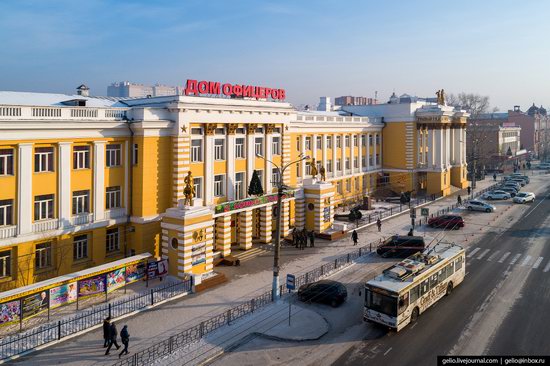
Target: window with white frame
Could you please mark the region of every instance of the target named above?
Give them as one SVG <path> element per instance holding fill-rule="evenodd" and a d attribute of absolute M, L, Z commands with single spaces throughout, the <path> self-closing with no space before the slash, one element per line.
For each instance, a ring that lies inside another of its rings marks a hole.
<path fill-rule="evenodd" d="M 263 137 L 256 137 L 255 140 L 255 155 L 259 155 L 262 156 L 264 155 L 263 150 Z"/>
<path fill-rule="evenodd" d="M 40 147 L 35 149 L 34 160 L 34 172 L 54 172 L 54 147 Z"/>
<path fill-rule="evenodd" d="M 236 130 L 236 134 L 245 134 L 246 130 L 245 132 L 245 128 L 237 128 Z"/>
<path fill-rule="evenodd" d="M 336 146 L 337 148 L 341 148 L 341 136 L 336 136 Z"/>
<path fill-rule="evenodd" d="M 215 160 L 225 160 L 225 139 L 215 139 L 214 144 L 214 154 Z"/>
<path fill-rule="evenodd" d="M 348 170 L 350 169 L 350 158 L 345 158 L 345 169 Z"/>
<path fill-rule="evenodd" d="M 376 144 L 379 145 L 380 143 L 380 135 L 378 134 L 376 134 Z"/>
<path fill-rule="evenodd" d="M 89 169 L 90 167 L 90 146 L 74 146 L 73 149 L 73 169 Z"/>
<path fill-rule="evenodd" d="M 107 229 L 106 234 L 106 249 L 107 253 L 109 253 L 116 252 L 120 250 L 119 233 L 119 228 L 117 227 L 115 228 Z"/>
<path fill-rule="evenodd" d="M 372 166 L 373 164 L 373 156 L 371 155 L 369 155 L 369 166 Z"/>
<path fill-rule="evenodd" d="M 108 210 L 113 208 L 117 208 L 121 207 L 121 187 L 119 186 L 114 186 L 110 187 L 106 187 L 106 209 Z"/>
<path fill-rule="evenodd" d="M 245 151 L 245 139 L 243 138 L 236 138 L 235 141 L 235 158 L 238 159 L 244 159 L 246 158 Z"/>
<path fill-rule="evenodd" d="M 311 175 L 311 165 L 308 163 L 306 163 L 306 167 L 305 172 L 306 175 Z"/>
<path fill-rule="evenodd" d="M 35 252 L 35 269 L 41 269 L 46 268 L 51 266 L 52 262 L 52 242 L 47 242 L 45 243 L 41 243 L 36 245 Z"/>
<path fill-rule="evenodd" d="M 10 200 L 0 200 L 0 226 L 6 226 L 13 225 L 13 199 L 8 199 Z"/>
<path fill-rule="evenodd" d="M 305 149 L 307 150 L 311 150 L 311 138 L 312 137 L 308 136 L 306 137 L 305 138 Z"/>
<path fill-rule="evenodd" d="M 73 259 L 76 260 L 80 260 L 88 257 L 88 236 L 89 235 L 85 234 L 83 235 L 79 235 L 74 237 L 73 242 Z"/>
<path fill-rule="evenodd" d="M 260 127 L 255 129 L 255 133 L 261 133 L 259 134 L 263 133 L 264 129 L 263 131 L 263 127 Z"/>
<path fill-rule="evenodd" d="M 12 149 L 0 149 L 0 175 L 13 175 L 14 150 Z"/>
<path fill-rule="evenodd" d="M 215 130 L 215 134 L 218 135 L 225 135 L 225 128 L 216 128 Z"/>
<path fill-rule="evenodd" d="M 106 166 L 109 167 L 116 167 L 121 165 L 121 144 L 108 144 L 106 147 Z"/>
<path fill-rule="evenodd" d="M 280 177 L 279 172 L 277 168 L 273 168 L 272 171 L 271 181 L 273 185 L 274 186 L 278 186 L 279 181 Z"/>
<path fill-rule="evenodd" d="M 318 149 L 320 149 L 322 146 L 322 136 L 317 136 L 316 139 L 316 144 Z"/>
<path fill-rule="evenodd" d="M 245 174 L 244 172 L 240 172 L 235 174 L 235 200 L 240 200 L 245 198 L 244 188 L 245 186 Z"/>
<path fill-rule="evenodd" d="M 338 158 L 336 161 L 336 171 L 341 171 L 342 169 L 341 158 Z"/>
<path fill-rule="evenodd" d="M 326 144 L 328 149 L 332 149 L 333 145 L 332 147 L 332 136 L 327 136 L 326 140 Z"/>
<path fill-rule="evenodd" d="M 73 192 L 72 205 L 72 214 L 75 215 L 89 212 L 89 190 L 80 190 L 82 191 L 77 191 Z"/>
<path fill-rule="evenodd" d="M 379 165 L 380 163 L 380 157 L 378 153 L 376 153 L 376 165 Z"/>
<path fill-rule="evenodd" d="M 353 161 L 354 167 L 358 167 L 359 166 L 359 162 L 358 157 L 354 157 Z"/>
<path fill-rule="evenodd" d="M 202 135 L 203 133 L 203 132 L 202 128 L 198 127 L 200 128 L 192 128 L 191 130 L 191 134 L 194 135 Z"/>
<path fill-rule="evenodd" d="M 12 255 L 11 250 L 6 250 L 8 251 L 1 251 L 0 254 L 0 278 L 3 277 L 11 277 L 11 261 Z"/>
<path fill-rule="evenodd" d="M 357 139 L 357 135 L 353 135 L 353 142 L 354 146 L 358 146 Z"/>
<path fill-rule="evenodd" d="M 351 179 L 347 179 L 346 182 L 346 191 L 351 192 Z"/>
<path fill-rule="evenodd" d="M 225 175 L 215 175 L 214 184 L 214 194 L 216 197 L 220 197 L 225 195 L 225 188 L 224 190 L 225 184 Z"/>
<path fill-rule="evenodd" d="M 343 146 L 348 147 L 350 146 L 350 137 L 351 136 L 347 135 L 345 137 L 345 145 Z"/>
<path fill-rule="evenodd" d="M 367 145 L 367 135 L 362 135 L 362 145 L 365 146 Z"/>
<path fill-rule="evenodd" d="M 275 155 L 279 155 L 281 154 L 281 150 L 280 137 L 276 136 L 272 138 L 272 154 Z"/>
<path fill-rule="evenodd" d="M 342 181 L 338 181 L 337 184 L 337 193 L 341 194 L 343 193 L 342 190 Z"/>
<path fill-rule="evenodd" d="M 132 153 L 132 164 L 134 165 L 138 165 L 139 153 L 139 148 L 138 144 L 133 144 Z"/>
<path fill-rule="evenodd" d="M 368 137 L 370 147 L 371 146 L 373 146 L 373 135 L 369 134 Z"/>
<path fill-rule="evenodd" d="M 202 157 L 202 139 L 193 139 L 191 143 L 191 162 L 202 162 L 203 158 Z"/>
<path fill-rule="evenodd" d="M 332 161 L 333 160 L 329 159 L 327 161 L 326 171 L 329 173 L 332 173 L 333 171 Z"/>
<path fill-rule="evenodd" d="M 54 194 L 46 195 L 35 196 L 34 205 L 34 220 L 36 221 L 48 219 L 52 219 L 54 216 Z"/>
<path fill-rule="evenodd" d="M 202 186 L 203 188 L 202 181 L 202 177 L 197 177 L 193 178 L 193 183 L 195 191 L 195 198 L 202 198 Z"/>

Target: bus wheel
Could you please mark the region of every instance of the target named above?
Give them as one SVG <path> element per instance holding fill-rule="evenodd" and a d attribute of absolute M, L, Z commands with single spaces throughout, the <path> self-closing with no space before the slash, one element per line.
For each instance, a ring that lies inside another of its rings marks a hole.
<path fill-rule="evenodd" d="M 452 282 L 450 282 L 447 287 L 446 294 L 446 296 L 450 295 L 453 289 L 453 285 Z"/>
<path fill-rule="evenodd" d="M 415 323 L 417 321 L 419 314 L 419 310 L 417 306 L 415 309 L 414 307 L 412 314 L 411 313 L 411 318 L 410 322 L 413 323 Z"/>

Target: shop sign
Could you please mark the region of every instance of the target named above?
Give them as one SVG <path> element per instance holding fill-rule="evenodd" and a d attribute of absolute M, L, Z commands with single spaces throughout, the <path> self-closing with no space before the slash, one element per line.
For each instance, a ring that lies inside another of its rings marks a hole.
<path fill-rule="evenodd" d="M 200 81 L 188 79 L 184 91 L 185 95 L 216 95 L 233 96 L 246 98 L 265 99 L 269 99 L 282 101 L 286 98 L 286 93 L 284 89 L 276 89 L 272 88 L 237 84 L 233 85 L 228 83 L 222 84 L 220 82 L 206 81 Z"/>
<path fill-rule="evenodd" d="M 273 194 L 252 198 L 246 199 L 238 201 L 234 201 L 220 204 L 215 206 L 215 214 L 225 213 L 233 211 L 256 206 L 277 201 L 277 194 Z M 285 192 L 282 197 L 282 199 L 290 198 L 294 196 L 294 192 Z"/>
<path fill-rule="evenodd" d="M 206 261 L 206 243 L 202 243 L 202 244 L 193 245 L 192 248 L 192 254 L 191 252 L 192 260 L 192 266 L 202 263 Z"/>
<path fill-rule="evenodd" d="M 330 207 L 325 207 L 324 210 L 324 222 L 330 222 Z"/>

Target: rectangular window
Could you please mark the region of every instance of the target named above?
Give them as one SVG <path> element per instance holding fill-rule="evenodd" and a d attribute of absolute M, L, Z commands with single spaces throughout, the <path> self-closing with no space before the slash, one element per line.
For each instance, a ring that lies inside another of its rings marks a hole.
<path fill-rule="evenodd" d="M 453 275 L 454 271 L 454 264 L 452 261 L 450 264 L 446 266 L 447 277 L 451 277 L 449 276 Z"/>
<path fill-rule="evenodd" d="M 376 165 L 379 165 L 380 163 L 380 158 L 378 152 L 376 155 Z"/>
<path fill-rule="evenodd" d="M 369 155 L 369 166 L 372 166 L 373 164 L 373 156 L 371 155 Z"/>
<path fill-rule="evenodd" d="M 262 186 L 262 188 L 265 187 L 263 174 L 263 170 L 256 170 L 256 172 L 260 182 L 261 182 Z"/>
<path fill-rule="evenodd" d="M 83 259 L 88 257 L 88 236 L 86 235 L 79 235 L 74 237 L 73 242 L 73 258 L 74 260 L 78 260 Z"/>
<path fill-rule="evenodd" d="M 0 200 L 0 226 L 6 226 L 13 225 L 13 201 L 14 200 L 11 199 L 7 200 Z"/>
<path fill-rule="evenodd" d="M 355 190 L 359 190 L 360 188 L 359 189 L 360 182 L 358 177 L 356 178 L 355 179 Z"/>
<path fill-rule="evenodd" d="M 342 170 L 341 162 L 341 158 L 338 158 L 336 161 L 336 169 L 338 172 Z"/>
<path fill-rule="evenodd" d="M 346 191 L 351 192 L 351 179 L 347 179 L 346 182 Z"/>
<path fill-rule="evenodd" d="M 202 135 L 202 128 L 192 128 L 191 130 L 191 134 L 194 135 Z"/>
<path fill-rule="evenodd" d="M 336 146 L 337 148 L 341 148 L 341 136 L 336 136 Z"/>
<path fill-rule="evenodd" d="M 89 211 L 89 190 L 83 190 L 81 191 L 77 191 L 73 192 L 72 205 L 72 214 L 75 215 L 83 213 L 88 213 Z"/>
<path fill-rule="evenodd" d="M 263 156 L 263 137 L 256 137 L 255 140 L 255 155 L 258 155 Z"/>
<path fill-rule="evenodd" d="M 357 135 L 353 135 L 353 142 L 354 146 L 358 146 L 357 141 Z"/>
<path fill-rule="evenodd" d="M 115 186 L 111 187 L 107 187 L 106 190 L 106 209 L 118 208 L 121 207 L 121 187 L 119 186 Z"/>
<path fill-rule="evenodd" d="M 215 134 L 218 135 L 225 135 L 225 128 L 216 128 L 215 130 Z"/>
<path fill-rule="evenodd" d="M 35 268 L 38 269 L 46 268 L 51 266 L 52 250 L 51 242 L 36 244 L 35 255 Z"/>
<path fill-rule="evenodd" d="M 307 162 L 305 169 L 305 174 L 307 175 L 311 175 L 311 165 L 308 163 Z"/>
<path fill-rule="evenodd" d="M 380 135 L 378 134 L 376 134 L 376 144 L 379 145 L 380 143 Z"/>
<path fill-rule="evenodd" d="M 420 285 L 418 285 L 416 286 L 410 290 L 410 302 L 411 304 L 415 302 L 420 296 Z"/>
<path fill-rule="evenodd" d="M 34 172 L 54 172 L 54 147 L 42 147 L 35 149 L 34 159 Z"/>
<path fill-rule="evenodd" d="M 299 179 L 301 177 L 301 173 L 302 169 L 301 164 L 296 164 L 296 175 Z"/>
<path fill-rule="evenodd" d="M 273 137 L 272 144 L 272 154 L 275 155 L 279 155 L 281 154 L 280 150 L 280 137 Z"/>
<path fill-rule="evenodd" d="M 343 193 L 342 190 L 342 181 L 338 181 L 337 184 L 337 193 L 341 194 Z"/>
<path fill-rule="evenodd" d="M 14 150 L 12 149 L 0 149 L 0 175 L 13 175 L 13 170 Z"/>
<path fill-rule="evenodd" d="M 322 146 L 322 138 L 321 136 L 317 136 L 316 139 L 316 145 L 319 150 Z"/>
<path fill-rule="evenodd" d="M 330 160 L 327 160 L 327 165 L 326 169 L 328 173 L 332 173 L 333 171 L 332 160 L 328 159 Z"/>
<path fill-rule="evenodd" d="M 118 227 L 116 228 L 107 229 L 106 234 L 106 249 L 107 253 L 109 253 L 116 252 L 120 250 L 119 235 L 119 231 Z"/>
<path fill-rule="evenodd" d="M 48 219 L 52 219 L 54 216 L 54 195 L 47 195 L 35 196 L 34 207 L 34 220 L 36 221 Z"/>
<path fill-rule="evenodd" d="M 301 150 L 300 137 L 297 137 L 296 140 L 296 150 L 300 152 L 301 152 Z"/>
<path fill-rule="evenodd" d="M 245 195 L 244 191 L 245 183 L 245 174 L 244 172 L 240 172 L 235 174 L 235 200 L 239 200 L 244 199 Z"/>
<path fill-rule="evenodd" d="M 138 157 L 139 149 L 138 144 L 133 144 L 132 155 L 132 164 L 134 165 L 138 165 Z"/>
<path fill-rule="evenodd" d="M 1 251 L 0 254 L 0 277 L 11 277 L 11 255 L 12 257 L 11 250 L 7 251 Z"/>
<path fill-rule="evenodd" d="M 225 160 L 225 140 L 223 139 L 215 139 L 214 148 L 214 154 L 215 160 Z"/>
<path fill-rule="evenodd" d="M 428 292 L 429 290 L 429 279 L 428 279 L 424 281 L 420 284 L 420 296 L 422 296 Z"/>
<path fill-rule="evenodd" d="M 351 136 L 347 135 L 345 137 L 345 145 L 343 146 L 348 147 L 350 146 L 350 137 Z"/>
<path fill-rule="evenodd" d="M 220 197 L 225 195 L 225 189 L 224 191 L 225 183 L 225 176 L 223 175 L 215 175 L 214 186 L 214 194 L 216 197 Z"/>
<path fill-rule="evenodd" d="M 311 137 L 307 136 L 305 139 L 305 149 L 307 150 L 311 150 Z"/>
<path fill-rule="evenodd" d="M 362 135 L 362 145 L 366 147 L 367 143 L 367 135 Z"/>
<path fill-rule="evenodd" d="M 273 185 L 273 186 L 277 186 L 279 182 L 279 172 L 277 168 L 273 168 L 272 171 L 271 181 Z"/>
<path fill-rule="evenodd" d="M 202 177 L 195 177 L 194 179 L 193 177 L 193 181 L 195 192 L 195 198 L 202 198 Z"/>
<path fill-rule="evenodd" d="M 202 139 L 193 139 L 191 143 L 191 162 L 202 162 Z"/>
<path fill-rule="evenodd" d="M 359 162 L 358 157 L 354 157 L 353 161 L 353 165 L 354 167 L 358 167 L 359 166 Z"/>
<path fill-rule="evenodd" d="M 243 159 L 246 157 L 245 154 L 245 139 L 243 138 L 236 138 L 235 141 L 236 142 L 235 147 L 235 158 L 239 159 Z"/>
<path fill-rule="evenodd" d="M 438 282 L 438 277 L 437 273 L 435 274 L 430 276 L 430 289 L 434 289 L 437 286 Z"/>
<path fill-rule="evenodd" d="M 237 128 L 236 130 L 236 134 L 245 134 L 245 129 L 243 128 Z"/>
<path fill-rule="evenodd" d="M 369 134 L 368 137 L 370 147 L 371 146 L 373 146 L 373 135 Z"/>
<path fill-rule="evenodd" d="M 350 169 L 350 160 L 351 159 L 347 158 L 345 160 L 345 169 L 348 170 Z"/>
<path fill-rule="evenodd" d="M 88 146 L 74 146 L 73 149 L 73 169 L 89 169 L 90 167 L 90 147 Z"/>
<path fill-rule="evenodd" d="M 464 257 L 459 257 L 455 262 L 455 271 L 457 271 L 461 269 L 462 268 L 463 258 Z"/>
<path fill-rule="evenodd" d="M 106 146 L 106 166 L 109 167 L 113 167 L 120 166 L 121 164 L 121 145 L 119 144 L 110 144 Z"/>
<path fill-rule="evenodd" d="M 328 149 L 332 149 L 332 136 L 327 136 L 326 141 L 327 147 Z"/>

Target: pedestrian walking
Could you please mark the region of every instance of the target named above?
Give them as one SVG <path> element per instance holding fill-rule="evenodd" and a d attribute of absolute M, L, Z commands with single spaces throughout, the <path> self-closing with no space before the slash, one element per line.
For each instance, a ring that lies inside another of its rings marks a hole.
<path fill-rule="evenodd" d="M 296 247 L 294 248 L 298 248 L 298 244 L 297 229 L 298 228 L 294 227 L 292 233 L 292 239 L 293 243 L 292 244 Z"/>
<path fill-rule="evenodd" d="M 106 351 L 105 355 L 109 355 L 110 350 L 114 343 L 114 346 L 115 344 L 117 350 L 121 348 L 120 347 L 117 342 L 118 330 L 117 332 L 116 326 L 114 322 L 112 322 L 110 326 L 110 331 L 109 336 L 110 336 L 109 340 L 109 344 Z"/>
<path fill-rule="evenodd" d="M 469 186 L 468 185 L 467 190 L 468 195 L 472 194 L 471 193 L 471 187 Z"/>
<path fill-rule="evenodd" d="M 353 230 L 352 235 L 352 239 L 355 247 L 358 243 L 358 235 L 356 231 L 357 230 Z"/>
<path fill-rule="evenodd" d="M 306 228 L 304 228 L 301 234 L 301 250 L 304 250 L 307 246 L 307 232 Z"/>
<path fill-rule="evenodd" d="M 494 173 L 493 176 L 494 181 L 496 181 L 497 177 L 496 173 Z"/>
<path fill-rule="evenodd" d="M 376 224 L 378 228 L 378 232 L 381 232 L 381 228 L 382 224 L 380 218 L 378 218 Z"/>
<path fill-rule="evenodd" d="M 309 234 L 310 247 L 314 248 L 315 235 L 313 229 Z"/>
<path fill-rule="evenodd" d="M 121 336 L 121 340 L 124 346 L 124 348 L 119 355 L 119 359 L 124 353 L 127 354 L 129 353 L 128 348 L 129 344 L 129 340 L 130 336 L 127 327 L 127 325 L 124 325 L 123 329 L 122 329 L 120 334 Z"/>
<path fill-rule="evenodd" d="M 413 228 L 411 228 L 408 233 L 407 236 L 413 236 Z"/>
<path fill-rule="evenodd" d="M 110 336 L 110 317 L 108 317 L 104 320 L 103 324 L 103 328 L 104 348 L 108 347 Z"/>
<path fill-rule="evenodd" d="M 460 206 L 462 205 L 462 199 L 460 195 L 458 195 L 457 198 L 457 205 Z"/>

